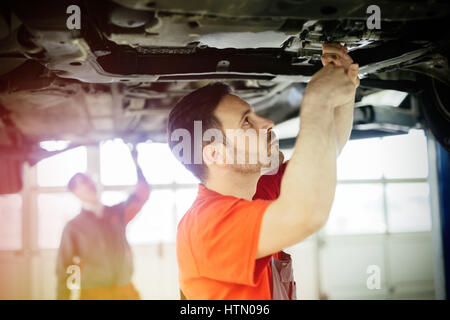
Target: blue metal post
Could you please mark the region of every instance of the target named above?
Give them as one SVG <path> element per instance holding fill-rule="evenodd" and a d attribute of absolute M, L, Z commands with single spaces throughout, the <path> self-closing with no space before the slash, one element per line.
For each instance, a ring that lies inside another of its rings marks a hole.
<path fill-rule="evenodd" d="M 441 208 L 441 217 L 442 239 L 444 257 L 445 281 L 446 294 L 447 300 L 450 296 L 450 154 L 443 147 L 436 143 L 437 147 L 437 165 L 439 180 L 439 184 Z"/>

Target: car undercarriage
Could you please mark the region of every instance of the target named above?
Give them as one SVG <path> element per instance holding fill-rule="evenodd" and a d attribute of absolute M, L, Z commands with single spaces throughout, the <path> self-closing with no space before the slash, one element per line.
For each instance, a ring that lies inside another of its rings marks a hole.
<path fill-rule="evenodd" d="M 353 60 L 359 63 L 361 84 L 357 92 L 352 139 L 403 133 L 412 128 L 429 127 L 439 142 L 450 151 L 450 114 L 448 100 L 449 72 L 448 65 L 450 4 L 445 1 L 379 1 L 381 28 L 369 28 L 368 22 L 370 1 L 311 1 L 307 0 L 245 1 L 238 0 L 222 1 L 137 0 L 95 1 L 16 1 L 2 2 L 0 24 L 0 147 L 3 158 L 34 163 L 50 154 L 39 147 L 39 142 L 46 140 L 68 140 L 74 145 L 94 143 L 119 136 L 128 141 L 146 141 L 165 142 L 167 118 L 171 108 L 182 96 L 212 81 L 223 81 L 230 85 L 238 95 L 252 105 L 257 113 L 279 123 L 297 117 L 304 89 L 312 75 L 321 68 L 321 47 L 323 43 L 338 42 L 346 45 Z M 378 105 L 366 102 L 365 97 L 392 90 L 406 93 L 397 104 Z M 70 28 L 70 19 L 78 12 L 80 20 L 79 28 Z M 281 147 L 293 146 L 295 136 L 279 142 Z"/>

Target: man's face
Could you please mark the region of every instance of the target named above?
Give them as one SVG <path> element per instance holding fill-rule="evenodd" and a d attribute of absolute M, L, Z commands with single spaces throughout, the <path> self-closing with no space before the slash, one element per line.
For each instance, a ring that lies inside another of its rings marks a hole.
<path fill-rule="evenodd" d="M 260 171 L 264 167 L 270 167 L 274 160 L 278 161 L 279 154 L 278 143 L 274 133 L 272 132 L 273 122 L 255 114 L 251 106 L 243 100 L 236 96 L 229 94 L 222 98 L 214 113 L 214 114 L 220 122 L 224 133 L 227 147 L 226 162 L 235 169 L 243 173 L 256 172 Z"/>
<path fill-rule="evenodd" d="M 97 196 L 97 190 L 95 182 L 89 177 L 87 175 L 81 174 L 76 178 L 75 188 L 72 191 L 76 197 L 82 201 L 83 202 L 92 203 L 96 203 L 98 199 Z"/>

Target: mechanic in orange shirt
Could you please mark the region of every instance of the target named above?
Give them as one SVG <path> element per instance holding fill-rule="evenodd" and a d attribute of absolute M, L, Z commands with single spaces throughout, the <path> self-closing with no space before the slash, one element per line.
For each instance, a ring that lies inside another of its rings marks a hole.
<path fill-rule="evenodd" d="M 326 222 L 333 202 L 336 184 L 336 159 L 350 135 L 353 119 L 353 111 L 356 88 L 359 84 L 358 67 L 349 56 L 346 48 L 338 44 L 323 45 L 322 62 L 325 66 L 314 74 L 306 88 L 300 111 L 301 127 L 290 161 L 283 163 L 283 157 L 272 132 L 273 122 L 257 115 L 249 104 L 232 93 L 229 87 L 221 83 L 210 84 L 191 93 L 180 100 L 170 113 L 168 126 L 169 144 L 173 152 L 187 168 L 200 179 L 198 195 L 192 206 L 179 223 L 177 234 L 177 256 L 179 267 L 179 280 L 182 297 L 189 299 L 296 299 L 291 257 L 282 250 L 299 242 L 319 230 Z M 235 137 L 250 141 L 254 138 L 262 143 L 235 144 Z M 279 168 L 261 176 L 262 171 L 281 162 Z M 223 136 L 211 134 L 205 138 L 208 129 L 214 129 Z M 256 161 L 249 161 L 262 153 L 271 161 L 264 161 L 258 156 Z M 199 121 L 201 121 L 201 133 L 197 133 Z"/>

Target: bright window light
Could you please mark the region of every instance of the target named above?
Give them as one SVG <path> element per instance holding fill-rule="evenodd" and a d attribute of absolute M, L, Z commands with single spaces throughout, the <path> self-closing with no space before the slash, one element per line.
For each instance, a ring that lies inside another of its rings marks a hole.
<path fill-rule="evenodd" d="M 370 139 L 353 140 L 348 141 L 338 158 L 337 165 L 337 174 L 339 180 L 352 179 L 378 179 L 382 177 L 382 159 L 384 155 L 381 152 L 380 138 L 372 138 Z"/>
<path fill-rule="evenodd" d="M 78 172 L 85 172 L 87 167 L 87 152 L 85 147 L 79 147 L 61 153 L 45 159 L 41 161 L 37 164 L 37 181 L 40 186 L 66 186 L 71 177 Z"/>
<path fill-rule="evenodd" d="M 384 174 L 386 178 L 424 178 L 428 176 L 427 143 L 425 133 L 421 130 L 410 130 L 410 132 L 406 135 L 391 136 L 382 138 L 381 146 L 382 162 L 383 162 Z"/>
<path fill-rule="evenodd" d="M 345 234 L 353 234 L 384 233 L 386 229 L 383 213 L 383 194 L 382 185 L 378 184 L 342 184 L 337 186 L 334 203 L 327 223 L 325 227 L 325 232 L 330 235 Z"/>
<path fill-rule="evenodd" d="M 70 142 L 71 141 L 60 140 L 54 141 L 44 141 L 40 142 L 40 147 L 48 151 L 57 151 L 66 149 L 69 146 Z"/>
<path fill-rule="evenodd" d="M 104 142 L 100 144 L 100 175 L 102 184 L 107 185 L 133 185 L 137 183 L 136 169 L 131 156 L 129 147 L 120 139 L 115 139 Z"/>
<path fill-rule="evenodd" d="M 299 117 L 297 117 L 285 121 L 275 125 L 273 129 L 278 139 L 282 139 L 295 137 L 298 135 L 299 131 L 300 121 Z"/>
<path fill-rule="evenodd" d="M 20 195 L 16 194 L 12 194 L 10 195 L 0 195 L 0 250 L 20 250 L 22 246 L 22 216 L 21 212 L 22 208 L 22 200 Z"/>
<path fill-rule="evenodd" d="M 81 202 L 69 193 L 53 193 L 51 194 L 42 194 L 38 195 L 38 244 L 40 249 L 58 248 L 60 244 L 61 236 L 65 225 L 81 211 Z"/>
<path fill-rule="evenodd" d="M 338 159 L 338 184 L 332 210 L 324 232 L 333 235 L 374 233 L 395 232 L 424 232 L 431 230 L 431 220 L 428 182 L 421 182 L 389 183 L 389 179 L 424 179 L 428 178 L 427 143 L 424 131 L 412 129 L 408 134 L 402 135 L 349 141 L 346 145 Z M 360 179 L 375 180 L 370 183 L 358 183 L 350 182 L 344 180 L 362 180 Z M 283 150 L 287 159 L 292 153 L 293 149 Z M 384 194 L 382 180 L 387 181 Z M 386 205 L 386 215 L 384 211 L 384 201 Z"/>
<path fill-rule="evenodd" d="M 192 205 L 197 196 L 198 190 L 197 188 L 184 188 L 182 189 L 176 190 L 175 195 L 176 193 L 176 206 L 177 220 L 177 224 L 178 224 L 184 215 Z"/>
<path fill-rule="evenodd" d="M 101 197 L 101 201 L 103 205 L 109 206 L 113 206 L 127 200 L 130 194 L 124 191 L 103 191 Z"/>
<path fill-rule="evenodd" d="M 292 148 L 290 149 L 281 149 L 279 150 L 283 153 L 284 157 L 284 161 L 285 161 L 289 160 L 292 156 L 294 149 Z"/>
<path fill-rule="evenodd" d="M 189 183 L 196 184 L 198 181 L 191 172 L 186 169 L 175 157 L 171 152 L 167 144 L 163 143 L 148 143 L 144 144 L 139 144 L 138 149 L 139 153 L 142 158 L 141 165 L 145 175 L 149 182 L 153 184 Z"/>
<path fill-rule="evenodd" d="M 166 242 L 175 242 L 176 227 L 174 207 L 175 203 L 175 195 L 174 191 L 167 189 L 164 190 L 153 190 L 150 195 L 149 199 L 140 212 L 129 224 L 127 230 L 127 238 L 131 244 L 157 243 Z"/>
<path fill-rule="evenodd" d="M 357 106 L 361 105 L 362 106 L 368 105 L 377 106 L 389 106 L 398 107 L 406 97 L 409 93 L 393 90 L 384 90 L 375 93 L 364 96 L 356 105 Z"/>
<path fill-rule="evenodd" d="M 395 183 L 387 184 L 386 188 L 388 211 L 388 224 L 390 232 L 422 232 L 431 230 L 431 217 L 429 199 L 429 187 L 428 183 Z"/>

